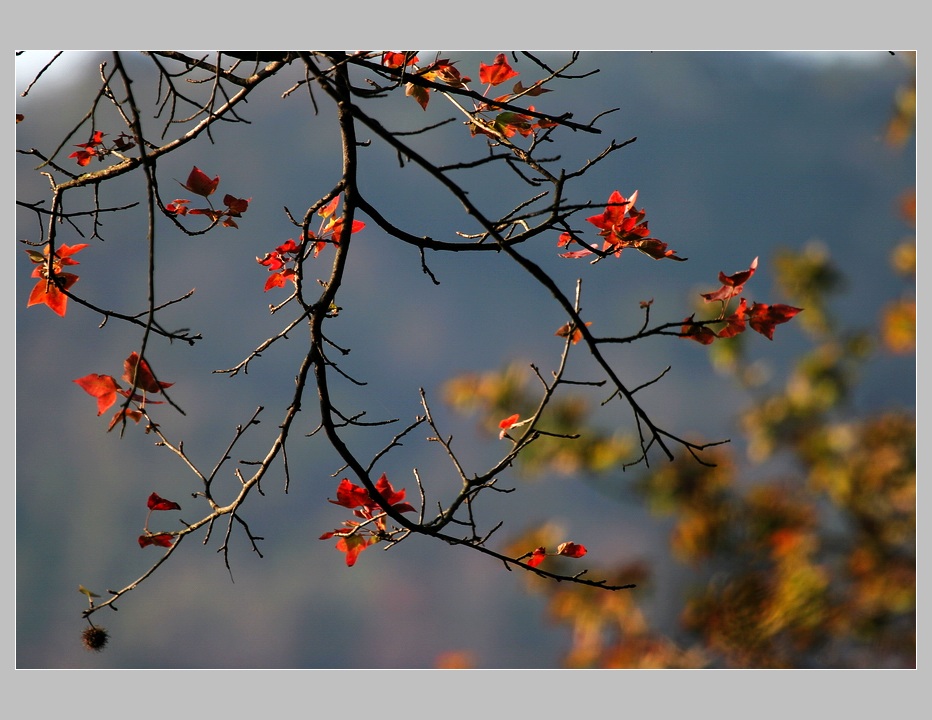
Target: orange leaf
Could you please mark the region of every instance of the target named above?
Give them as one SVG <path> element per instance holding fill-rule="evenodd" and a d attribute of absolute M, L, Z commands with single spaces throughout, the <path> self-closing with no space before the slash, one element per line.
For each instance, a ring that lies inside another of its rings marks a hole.
<path fill-rule="evenodd" d="M 373 537 L 364 537 L 356 534 L 341 537 L 336 544 L 336 549 L 347 554 L 345 560 L 347 567 L 352 567 L 355 563 L 360 553 L 379 540 Z"/>
<path fill-rule="evenodd" d="M 38 304 L 45 304 L 54 312 L 63 318 L 66 314 L 68 297 L 59 288 L 55 282 L 50 282 L 43 278 L 32 288 L 26 307 Z M 64 289 L 68 289 L 79 279 L 76 275 L 69 273 L 57 273 L 55 277 L 61 279 Z"/>
<path fill-rule="evenodd" d="M 112 406 L 116 400 L 116 395 L 120 387 L 112 376 L 92 373 L 86 376 L 73 380 L 89 394 L 97 399 L 98 409 L 97 415 L 99 416 Z"/>
<path fill-rule="evenodd" d="M 383 52 L 381 63 L 387 67 L 392 68 L 396 68 L 413 64 L 418 62 L 419 60 L 417 56 L 412 54 L 406 60 L 406 53 L 402 52 L 389 52 Z"/>
<path fill-rule="evenodd" d="M 108 432 L 112 430 L 120 420 L 122 418 L 133 420 L 137 425 L 142 418 L 142 412 L 138 410 L 128 409 L 122 409 L 115 414 L 108 426 Z"/>
<path fill-rule="evenodd" d="M 563 337 L 570 337 L 572 344 L 577 344 L 583 337 L 582 331 L 572 323 L 567 323 L 557 330 L 554 336 Z M 585 322 L 586 327 L 591 326 L 592 322 Z"/>
<path fill-rule="evenodd" d="M 519 419 L 520 415 L 518 414 L 513 414 L 499 423 L 500 430 L 499 439 L 503 439 L 508 431 Z"/>
<path fill-rule="evenodd" d="M 504 53 L 499 53 L 491 66 L 480 62 L 479 78 L 481 83 L 485 84 L 498 85 L 520 74 L 516 71 L 514 71 L 508 63 Z"/>

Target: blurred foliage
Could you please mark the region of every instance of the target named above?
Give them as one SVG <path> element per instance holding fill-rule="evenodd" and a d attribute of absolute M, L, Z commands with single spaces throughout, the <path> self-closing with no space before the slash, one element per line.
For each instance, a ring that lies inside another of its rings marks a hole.
<path fill-rule="evenodd" d="M 890 267 L 908 283 L 901 298 L 880 309 L 877 326 L 863 331 L 843 331 L 831 313 L 831 298 L 846 287 L 825 246 L 818 243 L 779 252 L 774 260 L 780 290 L 806 311 L 799 316 L 812 347 L 796 360 L 781 383 L 748 359 L 741 336 L 709 347 L 712 365 L 731 376 L 754 399 L 739 420 L 748 457 L 743 461 L 733 446 L 716 447 L 707 457 L 715 466 L 701 465 L 688 455 L 644 473 L 631 484 L 653 513 L 671 519 L 670 554 L 696 580 L 681 603 L 680 631 L 664 633 L 652 627 L 637 600 L 650 588 L 651 574 L 646 562 L 590 570 L 616 584 L 637 583 L 637 591 L 605 592 L 550 583 L 528 573 L 528 590 L 547 596 L 549 621 L 572 629 L 564 665 L 579 668 L 871 668 L 916 667 L 916 412 L 897 409 L 858 417 L 849 404 L 862 363 L 880 353 L 915 353 L 915 238 L 893 242 Z M 568 397 L 557 402 L 546 418 L 556 432 L 581 435 L 578 440 L 546 439 L 517 460 L 528 476 L 543 472 L 596 474 L 614 469 L 637 444 L 593 427 L 592 409 L 580 398 Z M 538 399 L 519 366 L 501 372 L 459 377 L 449 383 L 445 400 L 460 411 L 478 413 L 491 433 L 510 412 L 529 413 Z M 915 86 L 899 92 L 886 139 L 901 147 L 914 128 Z M 558 528 L 544 524 L 515 539 L 510 551 L 521 555 L 528 547 L 553 546 L 563 536 Z M 905 221 L 915 224 L 915 190 L 904 193 L 898 212 Z M 552 557 L 551 562 L 572 573 L 571 560 Z M 766 461 L 766 480 L 748 470 Z"/>
<path fill-rule="evenodd" d="M 443 397 L 445 402 L 462 413 L 475 413 L 481 418 L 480 429 L 483 433 L 498 434 L 500 420 L 517 412 L 524 419 L 533 414 L 539 402 L 534 384 L 539 382 L 528 364 L 513 363 L 502 371 L 463 374 L 449 380 L 444 386 Z M 563 438 L 542 435 L 522 451 L 518 468 L 527 478 L 546 470 L 572 475 L 580 472 L 601 473 L 632 457 L 637 445 L 630 436 L 593 429 L 583 436 L 569 442 Z M 575 435 L 591 415 L 589 403 L 579 395 L 561 396 L 557 395 L 547 406 L 537 427 L 555 435 Z"/>

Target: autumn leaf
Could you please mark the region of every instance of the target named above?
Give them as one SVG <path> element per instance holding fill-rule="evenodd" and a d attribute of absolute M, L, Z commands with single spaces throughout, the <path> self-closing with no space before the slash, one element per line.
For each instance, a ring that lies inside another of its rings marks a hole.
<path fill-rule="evenodd" d="M 513 427 L 520 417 L 520 414 L 514 414 L 504 419 L 499 424 L 500 431 L 499 435 L 499 439 L 503 439 L 507 435 L 507 431 Z"/>
<path fill-rule="evenodd" d="M 544 547 L 538 547 L 532 552 L 530 556 L 525 562 L 532 567 L 537 567 L 545 558 L 547 554 Z"/>
<path fill-rule="evenodd" d="M 511 138 L 517 133 L 525 137 L 533 133 L 533 125 L 532 120 L 529 116 L 513 112 L 507 111 L 498 114 L 493 123 L 494 127 L 506 137 Z"/>
<path fill-rule="evenodd" d="M 93 157 L 99 157 L 97 147 L 102 144 L 102 139 L 105 135 L 100 131 L 95 131 L 90 141 L 86 143 L 75 145 L 82 149 L 71 154 L 68 158 L 75 158 L 77 163 L 82 167 L 88 165 Z"/>
<path fill-rule="evenodd" d="M 178 215 L 185 215 L 189 212 L 189 208 L 187 206 L 191 201 L 187 199 L 176 199 L 165 207 L 167 212 Z"/>
<path fill-rule="evenodd" d="M 500 53 L 495 58 L 492 65 L 487 65 L 480 62 L 479 77 L 480 82 L 484 84 L 498 85 L 520 74 L 513 70 L 508 63 L 504 53 Z"/>
<path fill-rule="evenodd" d="M 367 490 L 354 484 L 347 478 L 343 478 L 339 484 L 337 490 L 337 500 L 328 500 L 329 502 L 349 508 L 364 507 L 372 502 L 371 498 Z"/>
<path fill-rule="evenodd" d="M 518 81 L 514 86 L 512 91 L 514 95 L 519 95 L 538 96 L 543 93 L 551 92 L 552 91 L 540 85 L 540 81 L 537 81 L 528 87 L 524 87 L 521 81 Z"/>
<path fill-rule="evenodd" d="M 336 549 L 347 554 L 345 560 L 347 567 L 351 567 L 355 564 L 360 553 L 379 540 L 374 537 L 354 534 L 341 537 L 336 544 Z"/>
<path fill-rule="evenodd" d="M 726 301 L 732 297 L 740 295 L 746 283 L 754 274 L 758 265 L 758 259 L 756 256 L 747 270 L 737 272 L 731 275 L 726 275 L 720 271 L 719 276 L 719 280 L 722 284 L 721 288 L 713 293 L 701 294 L 706 302 L 721 301 Z"/>
<path fill-rule="evenodd" d="M 572 344 L 576 344 L 583 338 L 583 334 L 580 328 L 573 323 L 567 323 L 556 331 L 555 336 L 562 337 L 570 337 Z M 585 326 L 591 326 L 593 322 L 585 322 Z"/>
<path fill-rule="evenodd" d="M 154 492 L 148 497 L 147 506 L 151 512 L 152 511 L 180 510 L 181 508 L 178 503 L 162 498 Z"/>
<path fill-rule="evenodd" d="M 135 141 L 131 136 L 121 132 L 119 136 L 113 141 L 113 145 L 114 149 L 120 152 L 124 152 L 135 147 Z"/>
<path fill-rule="evenodd" d="M 727 338 L 735 336 L 743 332 L 746 328 L 746 322 L 747 304 L 745 299 L 741 298 L 738 308 L 731 315 L 726 318 L 726 326 L 717 333 L 718 338 Z"/>
<path fill-rule="evenodd" d="M 333 242 L 337 242 L 343 226 L 343 217 L 331 220 L 327 225 L 322 232 L 322 235 L 329 235 L 333 238 Z M 355 234 L 365 227 L 365 223 L 354 218 L 351 229 L 351 234 Z"/>
<path fill-rule="evenodd" d="M 128 408 L 123 408 L 114 415 L 108 426 L 108 433 L 112 430 L 121 419 L 128 419 L 134 421 L 137 425 L 143 417 L 143 413 L 139 410 Z"/>
<path fill-rule="evenodd" d="M 429 94 L 430 90 L 419 85 L 410 82 L 407 83 L 405 92 L 407 96 L 413 97 L 423 109 L 426 111 L 430 99 Z"/>
<path fill-rule="evenodd" d="M 264 291 L 267 291 L 275 287 L 284 287 L 287 281 L 293 279 L 296 275 L 295 271 L 289 268 L 286 268 L 269 276 L 264 287 Z"/>
<path fill-rule="evenodd" d="M 704 325 L 697 324 L 694 320 L 694 315 L 684 319 L 681 329 L 681 337 L 683 337 L 694 340 L 704 345 L 710 345 L 716 338 L 716 333 Z"/>
<path fill-rule="evenodd" d="M 171 387 L 174 383 L 160 382 L 156 381 L 146 360 L 140 359 L 138 354 L 134 351 L 124 361 L 124 368 L 123 379 L 135 387 L 147 392 L 154 393 L 158 393 L 165 388 Z"/>
<path fill-rule="evenodd" d="M 604 238 L 603 252 L 614 254 L 617 258 L 625 248 L 636 249 L 654 259 L 669 259 L 682 262 L 687 259 L 676 255 L 675 251 L 669 250 L 667 244 L 650 236 L 649 224 L 646 218 L 646 210 L 636 208 L 638 190 L 627 199 L 616 190 L 610 195 L 607 205 L 601 214 L 588 217 L 586 221 L 599 228 L 599 235 Z M 562 257 L 580 257 L 588 253 L 579 252 L 562 255 Z"/>
<path fill-rule="evenodd" d="M 462 75 L 450 60 L 445 58 L 443 60 L 439 58 L 425 68 L 418 74 L 424 78 L 431 81 L 440 81 L 452 87 L 462 88 L 466 87 L 466 83 L 470 82 L 471 78 Z"/>
<path fill-rule="evenodd" d="M 173 544 L 175 539 L 172 533 L 162 532 L 160 533 L 149 533 L 139 536 L 138 541 L 140 547 L 143 548 L 150 545 L 156 545 L 164 547 L 171 547 Z"/>
<path fill-rule="evenodd" d="M 557 547 L 557 554 L 563 556 L 577 558 L 584 556 L 587 552 L 587 550 L 584 546 L 576 544 L 572 542 L 564 542 Z"/>
<path fill-rule="evenodd" d="M 43 253 L 27 250 L 30 259 L 36 266 L 31 273 L 31 277 L 39 279 L 31 292 L 27 302 L 27 307 L 39 304 L 45 304 L 58 315 L 63 317 L 66 313 L 68 297 L 62 291 L 70 288 L 79 278 L 75 274 L 62 272 L 61 267 L 81 264 L 71 256 L 89 246 L 83 243 L 70 246 L 66 244 L 60 245 L 56 250 L 52 259 L 52 273 L 54 280 L 49 280 L 48 276 L 49 244 L 44 247 Z"/>
<path fill-rule="evenodd" d="M 113 405 L 116 400 L 117 393 L 121 388 L 112 376 L 93 373 L 86 376 L 73 380 L 86 392 L 97 399 L 98 409 L 97 415 L 100 416 Z"/>
<path fill-rule="evenodd" d="M 414 53 L 396 52 L 384 52 L 381 59 L 382 65 L 391 68 L 397 68 L 413 64 L 419 62 L 418 58 Z"/>
<path fill-rule="evenodd" d="M 198 167 L 194 166 L 188 177 L 187 182 L 182 185 L 188 190 L 203 197 L 207 197 L 215 192 L 220 180 L 218 175 L 211 180 L 208 175 L 201 171 Z"/>
<path fill-rule="evenodd" d="M 33 287 L 27 302 L 27 307 L 39 304 L 45 304 L 54 312 L 63 318 L 66 314 L 68 297 L 61 290 L 56 282 L 51 282 L 43 278 Z M 61 283 L 62 289 L 67 290 L 79 279 L 76 275 L 69 273 L 56 273 L 55 278 Z"/>
<path fill-rule="evenodd" d="M 387 505 L 400 512 L 414 511 L 414 509 L 409 503 L 402 503 L 406 495 L 405 489 L 396 491 L 388 480 L 387 476 L 384 472 L 375 484 L 375 488 L 385 501 Z M 370 507 L 376 507 L 375 500 L 370 500 Z"/>
<path fill-rule="evenodd" d="M 772 340 L 776 324 L 786 323 L 803 309 L 781 304 L 769 305 L 755 302 L 748 312 L 748 322 L 753 329 Z"/>

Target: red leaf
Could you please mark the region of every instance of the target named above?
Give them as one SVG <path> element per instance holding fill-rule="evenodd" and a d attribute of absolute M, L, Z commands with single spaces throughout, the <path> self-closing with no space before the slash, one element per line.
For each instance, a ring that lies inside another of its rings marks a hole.
<path fill-rule="evenodd" d="M 710 345 L 716 338 L 715 333 L 706 326 L 695 324 L 693 320 L 694 316 L 690 316 L 684 320 L 681 329 L 681 337 L 683 337 L 694 340 L 704 345 Z"/>
<path fill-rule="evenodd" d="M 626 199 L 616 190 L 611 195 L 608 201 L 608 204 L 602 214 L 588 217 L 586 222 L 590 222 L 604 232 L 609 232 L 617 225 L 622 223 L 629 207 L 633 207 L 634 203 L 637 199 L 638 191 L 634 192 L 630 199 Z"/>
<path fill-rule="evenodd" d="M 229 194 L 226 194 L 223 199 L 224 204 L 227 206 L 228 214 L 234 217 L 240 217 L 248 209 L 248 205 L 252 198 L 244 199 L 237 198 Z"/>
<path fill-rule="evenodd" d="M 98 409 L 97 415 L 99 416 L 112 406 L 116 400 L 116 394 L 120 387 L 112 376 L 92 373 L 86 376 L 73 380 L 89 394 L 97 399 Z"/>
<path fill-rule="evenodd" d="M 158 382 L 153 375 L 149 366 L 145 359 L 140 360 L 138 354 L 134 351 L 124 361 L 124 372 L 122 377 L 125 381 L 146 392 L 156 393 L 160 392 L 163 388 L 171 387 L 174 383 Z"/>
<path fill-rule="evenodd" d="M 359 554 L 373 544 L 378 542 L 377 538 L 371 537 L 364 537 L 356 534 L 341 537 L 336 544 L 336 549 L 347 554 L 345 560 L 347 567 L 352 567 L 355 563 Z"/>
<path fill-rule="evenodd" d="M 83 149 L 70 154 L 68 158 L 76 158 L 77 163 L 82 167 L 88 165 L 91 159 L 98 156 L 97 146 L 102 144 L 102 139 L 105 135 L 100 131 L 95 131 L 91 139 L 88 143 L 78 144 L 75 146 Z"/>
<path fill-rule="evenodd" d="M 154 492 L 148 497 L 147 504 L 148 508 L 153 511 L 180 510 L 181 508 L 178 503 L 162 498 Z"/>
<path fill-rule="evenodd" d="M 538 547 L 533 551 L 531 555 L 525 562 L 532 567 L 537 567 L 545 558 L 547 554 L 544 547 Z"/>
<path fill-rule="evenodd" d="M 97 156 L 96 152 L 86 148 L 85 150 L 75 151 L 67 157 L 71 158 L 75 158 L 78 164 L 83 167 L 88 165 L 93 157 Z"/>
<path fill-rule="evenodd" d="M 739 305 L 735 312 L 726 319 L 726 326 L 717 333 L 719 338 L 727 338 L 735 336 L 743 332 L 746 328 L 745 320 L 747 303 L 745 299 L 741 298 Z"/>
<path fill-rule="evenodd" d="M 463 76 L 460 73 L 448 59 L 438 59 L 419 74 L 426 79 L 433 81 L 439 80 L 452 87 L 464 88 L 471 78 Z"/>
<path fill-rule="evenodd" d="M 738 272 L 728 276 L 720 271 L 719 276 L 719 280 L 722 284 L 722 288 L 712 293 L 700 294 L 707 302 L 720 301 L 726 301 L 732 297 L 740 295 L 743 290 L 745 284 L 755 272 L 758 264 L 758 259 L 756 256 L 747 270 Z"/>
<path fill-rule="evenodd" d="M 174 542 L 174 536 L 170 533 L 162 533 L 146 534 L 139 536 L 138 541 L 141 548 L 143 548 L 149 545 L 157 545 L 165 547 L 171 547 Z"/>
<path fill-rule="evenodd" d="M 365 507 L 372 504 L 372 500 L 367 490 L 354 484 L 346 478 L 343 478 L 337 488 L 337 500 L 328 500 L 329 502 L 349 508 Z"/>
<path fill-rule="evenodd" d="M 769 305 L 755 302 L 748 312 L 748 321 L 752 328 L 772 341 L 775 325 L 787 322 L 803 309 L 781 304 Z"/>
<path fill-rule="evenodd" d="M 384 472 L 376 483 L 375 487 L 385 500 L 388 505 L 393 506 L 405 499 L 406 490 L 402 489 L 396 492 Z M 371 501 L 371 506 L 375 505 L 374 501 Z"/>
<path fill-rule="evenodd" d="M 63 318 L 66 314 L 68 297 L 59 288 L 55 282 L 50 282 L 42 277 L 33 288 L 27 302 L 27 307 L 39 304 L 45 304 L 54 312 Z M 79 279 L 76 275 L 69 273 L 56 273 L 55 277 L 60 279 L 65 290 L 69 289 Z"/>
<path fill-rule="evenodd" d="M 188 213 L 187 203 L 188 205 L 191 201 L 187 199 L 175 199 L 173 202 L 166 205 L 166 211 L 178 215 L 184 215 Z"/>
<path fill-rule="evenodd" d="M 479 77 L 481 83 L 485 84 L 498 85 L 520 74 L 516 71 L 514 71 L 508 63 L 504 53 L 499 53 L 491 66 L 480 62 Z"/>
<path fill-rule="evenodd" d="M 587 552 L 587 550 L 584 546 L 576 544 L 572 542 L 564 542 L 557 547 L 557 554 L 559 555 L 576 558 L 584 556 Z"/>
<path fill-rule="evenodd" d="M 287 268 L 269 276 L 264 287 L 264 291 L 267 291 L 275 287 L 284 287 L 288 279 L 290 279 L 296 275 L 295 271 L 289 268 Z"/>
<path fill-rule="evenodd" d="M 138 410 L 128 409 L 122 409 L 115 414 L 108 426 L 108 432 L 113 429 L 121 418 L 128 418 L 138 424 L 142 417 L 142 412 Z"/>
<path fill-rule="evenodd" d="M 335 241 L 338 241 L 343 224 L 343 217 L 331 221 L 323 231 L 324 234 L 330 234 Z M 355 219 L 352 224 L 351 234 L 358 232 L 365 227 L 365 223 Z"/>
<path fill-rule="evenodd" d="M 392 68 L 396 68 L 413 64 L 418 62 L 419 60 L 417 56 L 412 54 L 411 56 L 406 59 L 406 53 L 402 52 L 384 52 L 382 56 L 381 63 L 387 67 Z"/>
<path fill-rule="evenodd" d="M 214 177 L 212 181 L 208 175 L 195 166 L 194 166 L 186 182 L 183 187 L 196 194 L 206 197 L 214 193 L 218 185 L 220 180 L 219 176 Z"/>
<path fill-rule="evenodd" d="M 506 430 L 510 429 L 520 417 L 520 415 L 516 413 L 502 420 L 499 424 L 499 428 Z"/>
<path fill-rule="evenodd" d="M 31 292 L 26 307 L 38 304 L 45 304 L 57 314 L 63 317 L 66 313 L 68 297 L 62 291 L 70 288 L 79 279 L 76 275 L 60 272 L 63 266 L 80 264 L 70 256 L 88 247 L 87 243 L 70 246 L 63 244 L 57 248 L 52 259 L 51 268 L 52 275 L 56 282 L 48 281 L 49 266 L 49 244 L 46 244 L 41 254 L 35 251 L 27 250 L 30 259 L 36 266 L 31 273 L 31 277 L 40 279 Z"/>

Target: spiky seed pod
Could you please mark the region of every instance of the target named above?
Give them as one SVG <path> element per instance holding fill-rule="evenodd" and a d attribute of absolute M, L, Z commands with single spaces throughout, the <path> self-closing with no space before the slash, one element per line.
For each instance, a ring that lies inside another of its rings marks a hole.
<path fill-rule="evenodd" d="M 109 637 L 105 628 L 94 626 L 92 625 L 84 630 L 82 634 L 82 642 L 87 650 L 99 652 L 103 650 L 108 641 Z"/>

